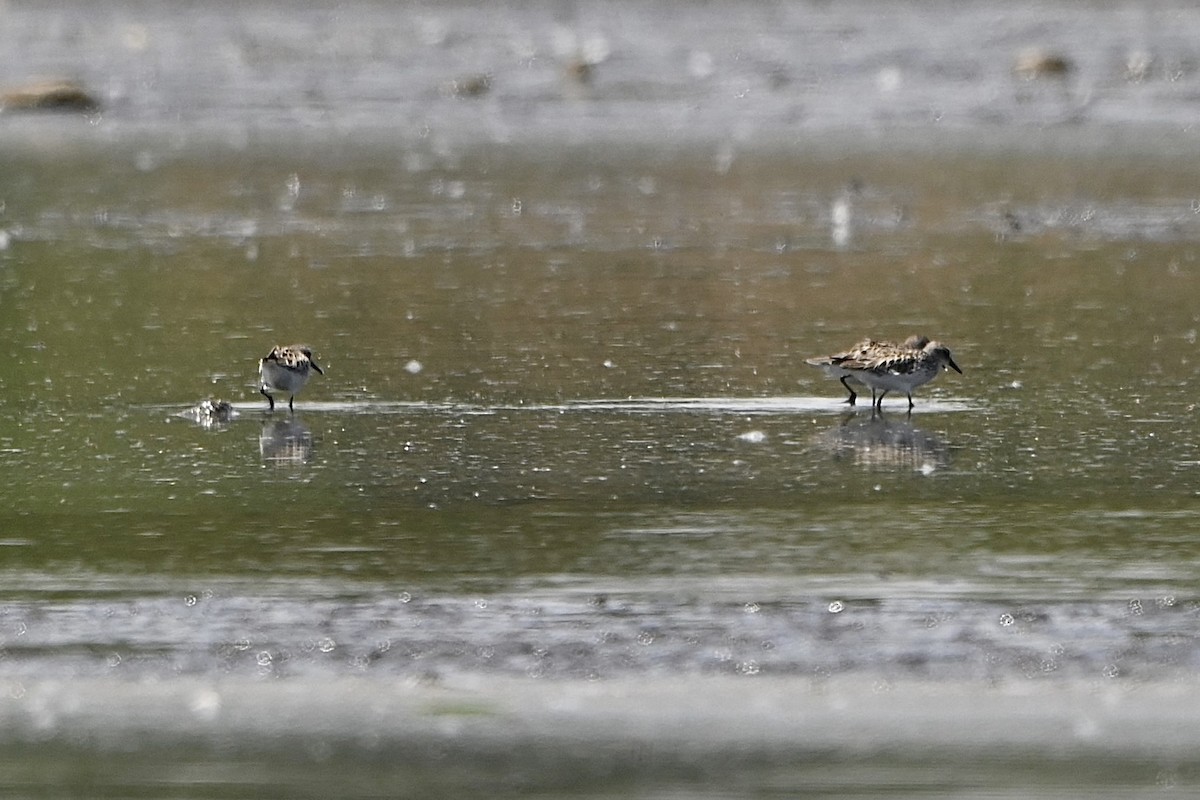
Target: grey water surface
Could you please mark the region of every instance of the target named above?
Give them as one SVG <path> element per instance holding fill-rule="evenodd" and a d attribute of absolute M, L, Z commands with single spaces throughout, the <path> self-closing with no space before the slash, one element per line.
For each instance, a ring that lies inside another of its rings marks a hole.
<path fill-rule="evenodd" d="M 63 75 L 97 95 L 98 113 L 0 113 L 0 788 L 5 797 L 764 796 L 1189 797 L 1200 783 L 1200 486 L 1195 351 L 1200 320 L 1199 17 L 1185 4 L 604 3 L 11 4 L 0 11 L 0 75 L 10 84 Z M 962 368 L 873 413 L 803 361 L 870 337 L 900 340 L 917 332 L 945 342 Z M 288 412 L 257 392 L 256 363 L 274 344 L 308 343 L 323 367 Z M 1031 47 L 1069 60 L 1066 75 L 1013 71 Z M 228 419 L 198 413 L 205 399 L 232 403 Z"/>

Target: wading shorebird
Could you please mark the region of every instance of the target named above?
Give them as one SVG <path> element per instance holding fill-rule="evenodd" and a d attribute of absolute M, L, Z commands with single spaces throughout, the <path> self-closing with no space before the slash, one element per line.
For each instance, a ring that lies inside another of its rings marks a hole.
<path fill-rule="evenodd" d="M 950 351 L 944 344 L 913 335 L 903 345 L 865 340 L 846 352 L 807 360 L 809 364 L 823 368 L 831 376 L 838 377 L 850 394 L 847 402 L 854 406 L 857 395 L 849 382 L 853 381 L 871 388 L 873 398 L 872 407 L 881 411 L 883 398 L 890 390 L 904 391 L 908 398 L 909 410 L 913 407 L 912 392 L 918 387 L 932 380 L 942 369 L 952 369 L 961 374 L 961 370 L 953 360 Z"/>
<path fill-rule="evenodd" d="M 848 391 L 849 397 L 845 402 L 852 407 L 856 404 L 857 394 L 851 383 L 863 388 L 865 384 L 857 379 L 854 370 L 841 366 L 845 362 L 869 358 L 871 353 L 880 352 L 884 350 L 918 350 L 923 348 L 930 342 L 926 336 L 912 335 L 902 344 L 865 339 L 859 342 L 843 353 L 807 359 L 805 363 L 822 368 L 829 377 L 838 379 Z M 873 391 L 873 407 L 875 404 L 875 392 Z"/>
<path fill-rule="evenodd" d="M 261 393 L 270 401 L 269 410 L 274 410 L 275 403 L 272 393 L 288 394 L 289 398 L 289 410 L 293 410 L 293 397 L 300 392 L 309 380 L 312 370 L 324 374 L 322 370 L 313 358 L 311 349 L 300 344 L 290 346 L 275 346 L 268 355 L 260 360 Z"/>

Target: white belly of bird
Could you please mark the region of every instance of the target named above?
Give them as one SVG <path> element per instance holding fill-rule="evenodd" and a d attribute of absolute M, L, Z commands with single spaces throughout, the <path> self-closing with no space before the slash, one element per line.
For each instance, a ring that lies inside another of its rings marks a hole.
<path fill-rule="evenodd" d="M 266 361 L 262 364 L 261 375 L 263 384 L 269 391 L 273 391 L 294 394 L 300 391 L 307 382 L 310 372 L 307 368 L 303 369 L 292 369 L 271 361 Z"/>
<path fill-rule="evenodd" d="M 933 379 L 939 370 L 934 369 L 917 369 L 912 372 L 904 373 L 885 371 L 880 372 L 863 370 L 855 372 L 855 377 L 875 390 L 892 391 L 901 391 L 908 393 Z"/>

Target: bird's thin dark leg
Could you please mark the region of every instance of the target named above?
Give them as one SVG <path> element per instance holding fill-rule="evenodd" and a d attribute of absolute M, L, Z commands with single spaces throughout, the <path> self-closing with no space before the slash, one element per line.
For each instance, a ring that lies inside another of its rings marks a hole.
<path fill-rule="evenodd" d="M 911 411 L 914 406 L 914 404 L 911 393 L 909 393 L 908 396 L 908 409 Z"/>
<path fill-rule="evenodd" d="M 847 376 L 841 376 L 840 381 L 849 393 L 849 397 L 846 403 L 852 407 L 856 404 L 857 393 L 851 388 L 847 382 Z"/>
<path fill-rule="evenodd" d="M 267 392 L 265 388 L 260 388 L 260 393 L 264 395 L 268 399 L 269 403 L 269 410 L 273 411 L 274 407 L 274 401 L 272 396 Z"/>
<path fill-rule="evenodd" d="M 294 398 L 294 394 L 293 396 L 289 396 L 289 411 L 293 411 L 294 412 L 293 402 Z"/>
<path fill-rule="evenodd" d="M 878 398 L 874 402 L 874 406 L 880 411 L 882 411 L 882 402 L 884 398 L 888 392 L 888 390 L 884 390 L 879 394 Z"/>

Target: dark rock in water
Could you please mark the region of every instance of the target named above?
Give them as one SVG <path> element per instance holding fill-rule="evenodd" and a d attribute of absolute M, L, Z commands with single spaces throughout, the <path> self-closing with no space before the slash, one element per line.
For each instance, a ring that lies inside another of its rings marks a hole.
<path fill-rule="evenodd" d="M 480 97 L 488 93 L 492 87 L 492 78 L 490 74 L 484 73 L 452 80 L 443 85 L 442 93 L 448 96 L 459 97 Z"/>
<path fill-rule="evenodd" d="M 1024 79 L 1029 80 L 1044 78 L 1063 78 L 1073 71 L 1075 65 L 1063 54 L 1032 48 L 1019 53 L 1014 64 L 1013 70 L 1016 75 Z"/>
<path fill-rule="evenodd" d="M 237 412 L 231 403 L 218 399 L 207 399 L 178 415 L 191 420 L 206 427 L 229 423 L 237 416 Z"/>
<path fill-rule="evenodd" d="M 69 81 L 54 80 L 35 83 L 5 91 L 0 97 L 0 107 L 7 111 L 68 111 L 91 112 L 100 109 L 100 104 L 93 96 L 80 86 Z"/>
<path fill-rule="evenodd" d="M 582 58 L 574 58 L 567 61 L 564 65 L 563 72 L 564 76 L 567 80 L 578 84 L 585 85 L 590 84 L 594 78 L 595 64 Z"/>

